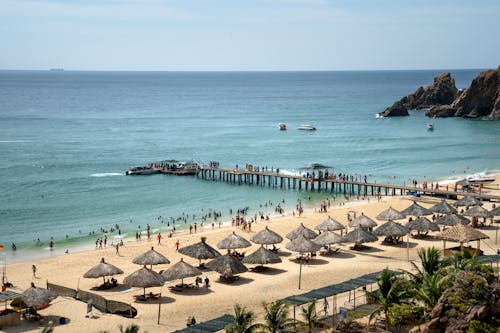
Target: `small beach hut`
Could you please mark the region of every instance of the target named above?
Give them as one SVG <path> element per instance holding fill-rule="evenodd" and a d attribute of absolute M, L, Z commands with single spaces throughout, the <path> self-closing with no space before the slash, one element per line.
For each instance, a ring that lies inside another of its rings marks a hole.
<path fill-rule="evenodd" d="M 305 227 L 302 222 L 301 225 L 297 228 L 288 233 L 286 236 L 289 240 L 293 240 L 297 238 L 300 234 L 301 235 L 307 239 L 312 239 L 318 236 L 318 234 L 314 231 L 306 227 Z"/>
<path fill-rule="evenodd" d="M 341 230 L 345 229 L 345 226 L 340 222 L 334 219 L 329 216 L 328 218 L 324 220 L 314 228 L 317 230 L 324 231 L 332 231 Z"/>
<path fill-rule="evenodd" d="M 451 241 L 460 243 L 460 247 L 459 250 L 462 251 L 463 249 L 463 244 L 468 242 L 478 240 L 478 246 L 477 251 L 473 251 L 476 249 L 469 249 L 477 254 L 481 254 L 480 249 L 480 240 L 490 238 L 488 236 L 478 230 L 473 228 L 470 226 L 459 223 L 456 225 L 441 232 L 439 238 L 443 240 L 443 246 L 445 255 L 449 255 L 453 249 L 446 249 L 446 241 Z"/>
<path fill-rule="evenodd" d="M 360 228 L 372 228 L 377 226 L 377 223 L 363 213 L 360 214 L 362 215 L 360 215 L 348 223 L 349 227 Z"/>
<path fill-rule="evenodd" d="M 180 253 L 199 260 L 201 267 L 201 260 L 213 259 L 222 255 L 218 251 L 206 243 L 206 237 L 201 237 L 201 241 L 197 243 L 180 248 L 178 251 Z"/>
<path fill-rule="evenodd" d="M 101 259 L 100 263 L 93 267 L 82 276 L 85 278 L 98 278 L 102 277 L 103 279 L 103 283 L 105 283 L 105 277 L 107 276 L 111 276 L 125 273 L 121 270 L 121 269 L 111 264 L 107 263 L 106 263 L 104 258 L 101 258 Z"/>
<path fill-rule="evenodd" d="M 266 226 L 265 229 L 262 230 L 258 232 L 250 238 L 251 241 L 257 244 L 259 244 L 268 245 L 282 243 L 283 239 L 279 234 L 271 230 Z"/>
<path fill-rule="evenodd" d="M 136 271 L 128 276 L 124 279 L 123 283 L 131 287 L 136 287 L 143 288 L 144 291 L 143 296 L 145 300 L 146 298 L 145 289 L 152 287 L 161 287 L 166 282 L 162 275 L 147 268 L 144 264 L 144 267 Z"/>
<path fill-rule="evenodd" d="M 263 269 L 263 265 L 268 264 L 280 263 L 283 260 L 277 254 L 271 251 L 266 249 L 261 245 L 258 250 L 245 257 L 242 261 L 242 263 L 247 264 L 254 264 L 259 265 L 260 269 Z"/>
<path fill-rule="evenodd" d="M 466 207 L 478 205 L 482 205 L 481 201 L 480 201 L 474 197 L 470 196 L 464 196 L 464 197 L 457 201 L 455 204 L 457 207 L 466 206 Z"/>
<path fill-rule="evenodd" d="M 170 267 L 161 273 L 161 275 L 165 281 L 171 281 L 181 279 L 181 284 L 184 285 L 183 280 L 185 278 L 197 276 L 203 273 L 197 268 L 183 261 L 183 258 L 181 258 L 180 261 Z"/>
<path fill-rule="evenodd" d="M 414 201 L 413 201 L 412 205 L 411 205 L 402 211 L 400 212 L 405 216 L 414 216 L 418 217 L 419 216 L 428 215 L 432 214 L 432 211 L 419 205 Z"/>
<path fill-rule="evenodd" d="M 230 254 L 226 254 L 218 257 L 208 262 L 206 266 L 213 270 L 217 272 L 221 275 L 220 278 L 222 281 L 226 281 L 230 282 L 234 280 L 235 275 L 243 273 L 248 271 L 247 267 L 240 262 L 240 261 Z"/>
<path fill-rule="evenodd" d="M 414 230 L 418 232 L 419 234 L 422 233 L 427 233 L 430 231 L 439 231 L 439 226 L 435 223 L 431 222 L 430 220 L 425 217 L 419 217 L 414 220 L 410 221 L 406 224 L 406 226 L 410 231 Z"/>
<path fill-rule="evenodd" d="M 49 303 L 53 300 L 59 296 L 54 291 L 42 288 L 36 287 L 32 281 L 31 287 L 24 291 L 22 301 L 29 307 L 39 307 L 45 305 Z"/>
<path fill-rule="evenodd" d="M 238 235 L 233 231 L 230 235 L 220 241 L 216 246 L 220 249 L 227 249 L 228 251 L 232 249 L 246 248 L 251 246 L 252 245 L 249 241 L 242 237 Z"/>
<path fill-rule="evenodd" d="M 441 201 L 432 206 L 430 209 L 433 212 L 441 214 L 452 214 L 457 213 L 456 209 L 445 201 L 446 200 L 441 200 Z"/>
<path fill-rule="evenodd" d="M 392 220 L 396 220 L 405 218 L 405 215 L 404 215 L 400 212 L 396 210 L 391 207 L 389 207 L 389 208 L 383 211 L 376 216 L 376 219 L 381 220 L 388 221 Z"/>
<path fill-rule="evenodd" d="M 132 263 L 145 266 L 146 265 L 150 265 L 150 270 L 152 267 L 152 265 L 167 264 L 171 263 L 170 262 L 165 256 L 158 252 L 152 247 L 151 248 L 151 249 L 133 259 Z"/>

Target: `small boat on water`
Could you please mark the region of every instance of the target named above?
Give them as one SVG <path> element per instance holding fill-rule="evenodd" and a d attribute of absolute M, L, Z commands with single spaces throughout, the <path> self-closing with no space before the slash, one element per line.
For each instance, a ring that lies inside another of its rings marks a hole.
<path fill-rule="evenodd" d="M 155 168 L 158 168 L 159 172 L 166 174 L 183 175 L 195 175 L 198 171 L 200 167 L 198 163 L 194 162 L 183 162 L 175 160 L 167 160 L 165 161 L 159 162 L 154 165 Z"/>
<path fill-rule="evenodd" d="M 434 127 L 432 123 L 430 123 L 427 125 L 427 129 L 431 131 L 435 130 L 434 129 Z"/>
<path fill-rule="evenodd" d="M 150 165 L 146 166 L 138 166 L 132 167 L 126 171 L 125 175 L 147 175 L 159 173 L 160 171 L 152 166 L 153 165 Z"/>
<path fill-rule="evenodd" d="M 297 128 L 300 130 L 311 131 L 315 131 L 316 129 L 317 128 L 310 124 L 302 124 Z"/>
<path fill-rule="evenodd" d="M 287 129 L 286 124 L 282 123 L 281 123 L 278 125 L 280 130 L 283 131 L 285 131 Z"/>

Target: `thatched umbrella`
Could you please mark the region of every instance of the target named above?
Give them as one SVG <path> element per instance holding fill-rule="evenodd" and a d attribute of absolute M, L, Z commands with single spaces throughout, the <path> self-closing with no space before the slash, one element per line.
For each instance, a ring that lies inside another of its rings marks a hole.
<path fill-rule="evenodd" d="M 459 207 L 462 206 L 469 206 L 482 205 L 481 201 L 480 201 L 474 197 L 470 196 L 464 196 L 464 197 L 456 202 L 455 205 Z"/>
<path fill-rule="evenodd" d="M 475 217 L 488 218 L 492 217 L 492 216 L 489 211 L 482 207 L 478 205 L 474 206 L 473 206 L 466 210 L 463 214 L 464 216 Z"/>
<path fill-rule="evenodd" d="M 379 236 L 396 237 L 400 237 L 408 234 L 410 230 L 406 227 L 396 222 L 392 221 L 388 221 L 375 229 L 373 232 L 374 235 Z"/>
<path fill-rule="evenodd" d="M 275 244 L 279 243 L 283 241 L 283 238 L 277 233 L 271 230 L 266 226 L 265 229 L 261 230 L 251 237 L 251 241 L 257 244 L 263 244 L 267 245 L 271 244 Z"/>
<path fill-rule="evenodd" d="M 161 273 L 161 274 L 165 281 L 169 281 L 181 279 L 181 283 L 183 284 L 183 280 L 184 278 L 197 276 L 203 273 L 197 268 L 183 261 L 183 258 L 181 258 L 180 261 L 170 267 Z"/>
<path fill-rule="evenodd" d="M 331 231 L 324 231 L 324 232 L 312 240 L 313 242 L 323 246 L 332 244 L 343 243 L 347 241 L 344 237 L 337 234 Z"/>
<path fill-rule="evenodd" d="M 460 223 L 465 224 L 469 224 L 470 220 L 460 215 L 456 214 L 449 214 L 438 218 L 435 222 L 435 223 L 441 225 L 452 226 L 456 225 Z"/>
<path fill-rule="evenodd" d="M 496 216 L 500 216 L 500 205 L 490 211 L 490 213 L 492 217 Z"/>
<path fill-rule="evenodd" d="M 160 253 L 156 251 L 152 246 L 151 249 L 144 253 L 134 258 L 132 262 L 139 265 L 150 265 L 150 268 L 152 268 L 152 265 L 167 264 L 171 263 L 170 262 L 167 258 Z"/>
<path fill-rule="evenodd" d="M 299 234 L 296 238 L 286 245 L 286 248 L 290 250 L 295 252 L 299 252 L 300 254 L 318 251 L 322 246 L 308 239 L 302 234 Z M 299 277 L 298 288 L 301 289 L 301 280 L 302 264 L 302 260 L 300 260 Z"/>
<path fill-rule="evenodd" d="M 456 225 L 441 232 L 440 238 L 443 240 L 443 245 L 445 249 L 446 245 L 446 240 L 450 241 L 459 242 L 461 248 L 463 245 L 463 243 L 472 241 L 477 240 L 478 242 L 478 250 L 480 247 L 480 240 L 489 238 L 490 237 L 481 232 L 469 226 L 460 223 Z"/>
<path fill-rule="evenodd" d="M 36 287 L 32 281 L 31 287 L 23 292 L 23 302 L 29 307 L 38 307 L 47 304 L 51 301 L 58 297 L 57 293 L 51 290 Z"/>
<path fill-rule="evenodd" d="M 162 275 L 150 269 L 144 267 L 131 274 L 124 279 L 123 283 L 131 287 L 138 287 L 144 289 L 144 299 L 145 297 L 145 288 L 154 287 L 158 287 L 163 286 L 165 280 Z"/>
<path fill-rule="evenodd" d="M 243 263 L 248 264 L 255 264 L 263 266 L 265 264 L 269 264 L 278 263 L 282 262 L 282 259 L 275 253 L 271 251 L 266 249 L 261 244 L 260 248 L 251 254 L 245 257 L 242 261 Z"/>
<path fill-rule="evenodd" d="M 206 266 L 224 276 L 230 277 L 248 271 L 247 267 L 240 262 L 240 260 L 236 259 L 233 255 L 227 254 L 218 257 L 208 262 Z"/>
<path fill-rule="evenodd" d="M 306 239 L 310 239 L 314 238 L 318 236 L 318 234 L 312 230 L 306 227 L 301 223 L 301 225 L 297 228 L 293 230 L 286 235 L 286 238 L 293 240 L 297 238 L 300 235 L 304 236 Z"/>
<path fill-rule="evenodd" d="M 374 234 L 361 228 L 357 228 L 352 231 L 348 233 L 344 236 L 348 242 L 354 243 L 355 245 L 359 245 L 364 243 L 373 242 L 377 241 L 378 239 Z"/>
<path fill-rule="evenodd" d="M 406 224 L 406 226 L 411 232 L 411 230 L 415 230 L 420 233 L 421 232 L 435 231 L 439 231 L 439 226 L 435 223 L 431 222 L 430 220 L 425 217 L 419 217 L 414 220 L 410 221 Z"/>
<path fill-rule="evenodd" d="M 428 215 L 432 214 L 432 211 L 419 205 L 414 201 L 412 202 L 414 203 L 402 211 L 401 212 L 403 215 L 408 216 L 414 216 L 418 217 L 419 216 Z"/>
<path fill-rule="evenodd" d="M 449 204 L 444 200 L 442 200 L 438 203 L 437 203 L 430 208 L 431 211 L 436 213 L 443 214 L 450 214 L 457 213 L 457 211 L 454 207 Z"/>
<path fill-rule="evenodd" d="M 345 229 L 345 226 L 341 223 L 336 220 L 332 219 L 329 215 L 329 217 L 315 227 L 316 230 L 325 231 L 332 231 L 341 230 Z"/>
<path fill-rule="evenodd" d="M 363 213 L 351 221 L 347 224 L 351 227 L 360 228 L 372 228 L 378 225 L 377 224 L 377 223 Z"/>
<path fill-rule="evenodd" d="M 230 249 L 245 248 L 249 247 L 252 245 L 249 241 L 242 237 L 238 235 L 233 231 L 229 236 L 221 240 L 216 246 L 220 249 L 228 249 L 228 252 Z"/>
<path fill-rule="evenodd" d="M 213 259 L 222 255 L 217 251 L 217 250 L 206 243 L 206 237 L 201 237 L 201 241 L 197 243 L 181 248 L 177 251 L 180 253 L 199 260 L 201 266 L 201 260 L 208 259 Z"/>
<path fill-rule="evenodd" d="M 103 278 L 103 282 L 105 282 L 105 277 L 107 276 L 111 276 L 125 273 L 121 270 L 121 269 L 111 264 L 107 263 L 106 263 L 104 258 L 101 258 L 101 262 L 92 268 L 84 274 L 84 278 L 98 278 L 102 277 Z"/>
<path fill-rule="evenodd" d="M 376 219 L 381 220 L 386 220 L 384 221 L 403 219 L 405 216 L 403 214 L 396 210 L 391 207 L 389 207 L 389 208 L 383 211 L 376 216 Z"/>

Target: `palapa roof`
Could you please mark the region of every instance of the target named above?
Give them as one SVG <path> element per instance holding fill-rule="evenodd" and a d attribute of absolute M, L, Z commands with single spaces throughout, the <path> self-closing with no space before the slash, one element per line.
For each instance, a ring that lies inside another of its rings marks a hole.
<path fill-rule="evenodd" d="M 206 266 L 222 275 L 226 275 L 230 276 L 248 271 L 247 267 L 242 264 L 239 260 L 230 254 L 226 254 L 218 257 L 205 264 Z"/>
<path fill-rule="evenodd" d="M 320 234 L 320 235 L 313 239 L 312 240 L 313 242 L 318 244 L 321 245 L 327 245 L 347 242 L 347 241 L 344 237 L 337 234 L 332 231 L 325 231 Z"/>
<path fill-rule="evenodd" d="M 474 197 L 470 196 L 465 196 L 459 200 L 454 204 L 457 206 L 467 206 L 482 205 L 481 201 L 480 201 Z"/>
<path fill-rule="evenodd" d="M 229 249 L 246 248 L 251 246 L 252 245 L 249 241 L 242 237 L 238 235 L 233 231 L 230 235 L 220 241 L 217 245 L 218 248 L 223 249 Z"/>
<path fill-rule="evenodd" d="M 267 249 L 266 249 L 261 245 L 258 250 L 257 250 L 249 255 L 244 257 L 242 261 L 245 264 L 256 264 L 260 265 L 278 263 L 282 262 L 282 259 L 275 253 Z"/>
<path fill-rule="evenodd" d="M 466 210 L 463 214 L 464 216 L 475 217 L 487 218 L 492 217 L 492 216 L 489 211 L 479 205 L 475 205 L 477 206 L 473 206 Z"/>
<path fill-rule="evenodd" d="M 351 221 L 347 224 L 351 227 L 360 228 L 372 228 L 378 225 L 377 224 L 377 223 L 363 213 L 360 214 L 362 215 L 360 215 Z"/>
<path fill-rule="evenodd" d="M 170 281 L 200 275 L 203 273 L 199 269 L 183 261 L 183 258 L 181 258 L 180 261 L 170 267 L 161 273 L 161 274 L 165 281 Z"/>
<path fill-rule="evenodd" d="M 412 205 L 411 205 L 402 211 L 401 212 L 403 215 L 408 216 L 417 216 L 428 215 L 432 214 L 432 211 L 419 205 L 414 201 L 413 201 Z"/>
<path fill-rule="evenodd" d="M 444 240 L 452 241 L 462 243 L 477 240 L 489 238 L 490 237 L 481 232 L 475 229 L 470 226 L 466 225 L 460 223 L 456 225 L 441 232 L 440 238 Z"/>
<path fill-rule="evenodd" d="M 383 211 L 376 216 L 376 219 L 381 220 L 389 221 L 390 220 L 396 220 L 405 218 L 405 216 L 400 212 L 396 210 L 391 207 L 389 207 L 389 208 Z"/>
<path fill-rule="evenodd" d="M 297 228 L 293 230 L 286 235 L 286 238 L 292 240 L 296 239 L 299 235 L 303 235 L 305 238 L 310 239 L 317 237 L 318 234 L 314 231 L 306 227 L 305 227 L 302 222 L 301 225 Z"/>
<path fill-rule="evenodd" d="M 449 214 L 439 218 L 434 222 L 437 224 L 443 225 L 452 226 L 456 225 L 460 223 L 465 224 L 469 224 L 470 220 L 460 215 L 456 214 Z"/>
<path fill-rule="evenodd" d="M 432 206 L 430 209 L 433 212 L 443 214 L 448 214 L 457 213 L 457 211 L 454 207 L 449 204 L 444 200 L 441 200 L 441 201 Z"/>
<path fill-rule="evenodd" d="M 271 230 L 266 226 L 265 229 L 261 230 L 251 237 L 251 241 L 257 244 L 275 244 L 279 243 L 283 241 L 283 238 L 277 233 Z"/>
<path fill-rule="evenodd" d="M 373 232 L 374 235 L 379 236 L 403 236 L 409 233 L 410 230 L 406 227 L 396 222 L 392 221 L 389 221 L 385 223 L 376 228 Z"/>
<path fill-rule="evenodd" d="M 180 253 L 199 260 L 204 259 L 212 259 L 221 256 L 221 255 L 217 250 L 206 243 L 206 237 L 201 237 L 201 241 L 197 243 L 187 246 L 181 248 L 177 251 Z"/>
<path fill-rule="evenodd" d="M 299 234 L 299 235 L 285 246 L 288 249 L 292 251 L 302 253 L 313 252 L 318 251 L 321 247 L 322 246 L 306 238 L 303 234 Z"/>
<path fill-rule="evenodd" d="M 345 235 L 345 237 L 347 241 L 352 243 L 359 244 L 378 241 L 378 239 L 374 234 L 365 230 L 361 228 L 357 228 L 350 232 Z"/>
<path fill-rule="evenodd" d="M 102 277 L 115 275 L 124 273 L 121 269 L 111 264 L 105 262 L 104 258 L 102 258 L 100 263 L 93 267 L 83 275 L 85 279 L 86 278 L 98 278 Z"/>
<path fill-rule="evenodd" d="M 333 231 L 345 229 L 345 226 L 340 222 L 334 219 L 333 219 L 329 216 L 328 218 L 323 221 L 315 227 L 316 230 L 327 231 Z"/>
<path fill-rule="evenodd" d="M 126 277 L 123 282 L 125 284 L 132 287 L 136 287 L 145 288 L 161 286 L 164 284 L 165 280 L 160 274 L 149 269 L 144 267 Z"/>
<path fill-rule="evenodd" d="M 24 291 L 22 300 L 28 307 L 32 307 L 41 306 L 47 304 L 59 296 L 54 291 L 42 288 L 36 287 L 32 281 L 31 287 Z"/>
<path fill-rule="evenodd" d="M 500 205 L 490 211 L 490 213 L 492 217 L 496 216 L 500 216 Z"/>
<path fill-rule="evenodd" d="M 151 249 L 144 253 L 134 258 L 132 262 L 135 264 L 142 265 L 150 265 L 169 264 L 170 262 L 165 256 L 158 252 L 152 247 L 151 248 Z"/>
<path fill-rule="evenodd" d="M 422 231 L 420 232 L 433 231 L 439 231 L 439 226 L 435 223 L 431 222 L 430 220 L 425 217 L 419 217 L 414 220 L 410 221 L 406 224 L 406 227 L 411 230 Z"/>

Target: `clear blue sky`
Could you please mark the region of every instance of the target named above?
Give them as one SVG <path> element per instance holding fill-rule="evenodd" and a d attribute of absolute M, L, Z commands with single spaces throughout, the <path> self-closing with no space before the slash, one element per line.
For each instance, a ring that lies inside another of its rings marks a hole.
<path fill-rule="evenodd" d="M 343 0 L 86 0 L 0 0 L 0 69 L 46 69 L 56 67 L 78 70 L 326 70 L 496 68 L 500 63 L 500 0 Z"/>

